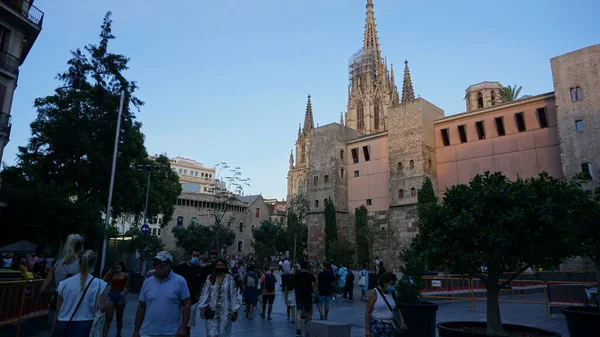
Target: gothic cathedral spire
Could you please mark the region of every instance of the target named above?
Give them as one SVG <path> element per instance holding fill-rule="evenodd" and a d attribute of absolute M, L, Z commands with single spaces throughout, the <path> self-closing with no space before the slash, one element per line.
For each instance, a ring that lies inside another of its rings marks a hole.
<path fill-rule="evenodd" d="M 303 134 L 310 134 L 311 130 L 314 129 L 313 111 L 312 110 L 311 97 L 309 94 L 308 97 L 305 114 L 304 125 Z"/>
<path fill-rule="evenodd" d="M 374 50 L 378 60 L 381 56 L 381 55 L 378 37 L 373 8 L 374 6 L 372 0 L 367 0 L 366 8 L 367 8 L 365 24 L 365 29 L 363 43 L 363 50 Z"/>
<path fill-rule="evenodd" d="M 349 67 L 350 82 L 348 95 L 348 107 L 345 124 L 347 127 L 355 129 L 365 134 L 377 133 L 386 130 L 387 111 L 397 100 L 397 91 L 390 78 L 386 60 L 382 57 L 379 42 L 373 7 L 373 0 L 367 0 L 365 26 L 362 48 L 349 59 Z"/>
<path fill-rule="evenodd" d="M 415 99 L 415 95 L 414 92 L 409 68 L 408 67 L 408 62 L 409 61 L 405 60 L 404 77 L 403 79 L 402 98 L 401 102 L 404 103 Z"/>

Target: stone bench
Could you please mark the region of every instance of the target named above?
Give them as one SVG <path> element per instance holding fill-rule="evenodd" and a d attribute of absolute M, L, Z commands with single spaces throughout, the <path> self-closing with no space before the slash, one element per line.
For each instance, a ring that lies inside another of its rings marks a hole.
<path fill-rule="evenodd" d="M 350 324 L 346 324 L 333 321 L 322 321 L 309 321 L 306 325 L 306 337 L 351 337 L 351 328 Z"/>

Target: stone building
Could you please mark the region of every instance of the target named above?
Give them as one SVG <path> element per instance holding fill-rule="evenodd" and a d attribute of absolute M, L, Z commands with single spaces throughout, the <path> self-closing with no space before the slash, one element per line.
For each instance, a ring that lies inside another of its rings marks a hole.
<path fill-rule="evenodd" d="M 192 224 L 200 224 L 204 226 L 213 226 L 215 222 L 215 212 L 222 217 L 221 225 L 233 231 L 237 235 L 232 246 L 224 248 L 222 253 L 227 254 L 234 254 L 241 253 L 246 254 L 254 252 L 253 243 L 252 231 L 255 227 L 259 226 L 262 221 L 268 220 L 269 210 L 261 195 L 239 197 L 239 202 L 233 203 L 226 205 L 227 209 L 222 209 L 223 205 L 219 203 L 219 199 L 213 195 L 201 193 L 189 193 L 183 192 L 180 196 L 175 207 L 173 218 L 162 230 L 162 234 L 161 238 L 167 249 L 172 250 L 176 249 L 176 241 L 171 230 L 177 226 L 182 226 L 186 227 Z M 215 207 L 219 208 L 215 211 Z"/>
<path fill-rule="evenodd" d="M 374 256 L 379 256 L 391 270 L 399 265 L 398 253 L 409 245 L 417 230 L 416 218 L 417 192 L 426 177 L 431 178 L 437 193 L 441 195 L 451 185 L 469 182 L 474 175 L 488 171 L 499 171 L 511 178 L 534 176 L 544 171 L 557 178 L 569 178 L 580 172 L 587 176 L 589 189 L 600 185 L 600 159 L 594 155 L 600 142 L 598 119 L 600 112 L 600 45 L 592 46 L 550 59 L 555 91 L 532 96 L 524 96 L 514 101 L 502 102 L 500 95 L 501 83 L 488 81 L 469 86 L 465 92 L 466 112 L 444 117 L 444 111 L 414 93 L 410 71 L 406 60 L 401 95 L 397 93 L 393 69 L 388 74 L 386 58 L 382 58 L 376 31 L 372 0 L 368 0 L 363 49 L 349 60 L 350 81 L 347 110 L 340 122 L 314 128 L 312 106 L 309 97 L 304 126 L 300 131 L 296 143 L 296 160 L 294 166 L 294 154 L 290 154 L 290 170 L 288 176 L 288 200 L 301 193 L 309 202 L 310 208 L 306 221 L 309 229 L 308 248 L 309 260 L 325 260 L 324 200 L 331 197 L 336 207 L 339 239 L 355 242 L 353 211 L 362 204 L 368 208 L 372 235 L 369 239 Z"/>
<path fill-rule="evenodd" d="M 281 200 L 275 199 L 265 199 L 265 203 L 266 203 L 269 209 L 269 221 L 274 222 L 272 223 L 278 224 L 285 228 L 287 227 L 287 203 L 285 199 Z"/>

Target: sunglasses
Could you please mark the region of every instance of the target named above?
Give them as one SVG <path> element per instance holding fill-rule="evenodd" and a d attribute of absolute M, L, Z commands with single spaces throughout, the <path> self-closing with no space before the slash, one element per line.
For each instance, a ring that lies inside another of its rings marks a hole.
<path fill-rule="evenodd" d="M 153 266 L 164 266 L 171 263 L 172 262 L 168 260 L 164 261 L 163 261 L 156 259 L 154 260 L 153 261 Z"/>

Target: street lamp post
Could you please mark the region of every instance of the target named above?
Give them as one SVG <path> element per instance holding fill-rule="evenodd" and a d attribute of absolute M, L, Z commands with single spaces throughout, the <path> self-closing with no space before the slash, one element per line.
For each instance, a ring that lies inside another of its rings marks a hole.
<path fill-rule="evenodd" d="M 105 265 L 106 260 L 107 246 L 107 240 L 108 232 L 110 227 L 111 215 L 111 208 L 114 185 L 116 166 L 118 151 L 119 138 L 121 129 L 121 119 L 125 95 L 125 91 L 121 91 L 120 103 L 118 113 L 118 118 L 117 122 L 115 140 L 113 152 L 111 175 L 110 179 L 108 200 L 107 205 L 107 209 L 105 217 L 105 230 L 102 248 L 102 254 L 100 268 L 101 273 Z"/>
<path fill-rule="evenodd" d="M 147 215 L 149 196 L 150 183 L 151 173 L 153 166 L 151 165 L 138 165 L 137 168 L 138 170 L 147 172 L 147 185 L 145 201 L 145 206 L 143 216 L 143 220 L 142 225 L 146 224 L 147 220 Z"/>

